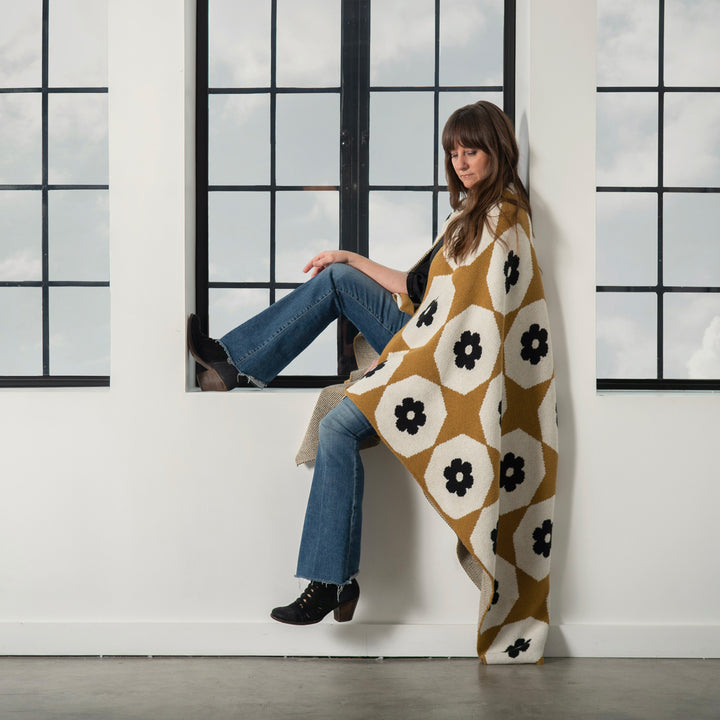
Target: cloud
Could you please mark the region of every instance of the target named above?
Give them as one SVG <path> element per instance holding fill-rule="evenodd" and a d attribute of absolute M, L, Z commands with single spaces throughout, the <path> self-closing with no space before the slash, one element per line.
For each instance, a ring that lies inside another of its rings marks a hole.
<path fill-rule="evenodd" d="M 41 103 L 40 94 L 14 94 L 0 95 L 0 157 L 0 184 L 12 184 L 39 183 L 41 179 Z"/>
<path fill-rule="evenodd" d="M 676 2 L 666 3 L 665 16 L 665 81 L 666 85 L 715 86 L 720 85 L 720 45 L 717 39 L 718 27 L 720 27 L 720 4 L 715 0 L 685 0 L 685 2 Z"/>
<path fill-rule="evenodd" d="M 24 281 L 41 279 L 42 274 L 42 270 L 40 258 L 34 253 L 27 251 L 21 251 L 10 257 L 0 261 L 0 280 L 7 281 Z"/>
<path fill-rule="evenodd" d="M 372 192 L 370 195 L 369 254 L 372 259 L 391 268 L 405 270 L 412 266 L 429 247 L 432 240 L 431 215 L 431 194 L 423 192 Z"/>
<path fill-rule="evenodd" d="M 300 4 L 295 0 L 281 0 L 278 5 L 277 50 L 277 63 L 278 85 L 300 85 L 338 86 L 340 82 L 340 3 L 323 0 L 306 0 Z"/>
<path fill-rule="evenodd" d="M 629 378 L 654 377 L 656 373 L 655 356 L 655 339 L 641 323 L 631 318 L 616 314 L 608 316 L 599 314 L 597 322 L 598 357 L 598 377 L 604 378 L 621 377 Z"/>
<path fill-rule="evenodd" d="M 716 93 L 693 94 L 689 93 L 672 93 L 665 96 L 664 183 L 669 186 L 711 186 L 720 184 L 720 133 L 717 129 L 720 125 L 720 95 Z"/>
<path fill-rule="evenodd" d="M 210 3 L 209 22 L 209 78 L 211 87 L 239 86 L 243 87 L 268 86 L 270 81 L 270 3 L 261 3 L 256 0 L 245 0 L 233 2 L 214 2 Z"/>
<path fill-rule="evenodd" d="M 12 11 L 6 6 L 2 15 L 2 34 L 0 38 L 0 87 L 39 87 L 41 83 L 41 4 L 37 2 L 31 3 L 22 3 L 12 2 Z"/>
<path fill-rule="evenodd" d="M 597 177 L 599 185 L 655 185 L 657 181 L 657 100 L 656 94 L 622 93 L 600 93 L 597 98 L 598 121 L 597 130 Z"/>
<path fill-rule="evenodd" d="M 101 2 L 94 0 L 64 0 L 60 3 L 54 1 L 49 4 L 49 51 L 50 55 L 49 72 L 50 87 L 96 86 L 101 87 L 107 85 L 107 63 L 108 24 L 107 1 Z"/>
<path fill-rule="evenodd" d="M 277 80 L 279 86 L 335 86 L 340 84 L 340 3 L 314 0 L 299 3 L 294 0 L 281 0 L 278 4 L 277 39 Z M 268 87 L 270 83 L 270 4 L 246 0 L 242 2 L 215 2 L 210 4 L 209 27 L 209 79 L 211 87 Z"/>
<path fill-rule="evenodd" d="M 489 7 L 483 8 L 483 3 L 476 0 L 455 0 L 451 2 L 443 2 L 440 17 L 441 25 L 440 29 L 441 35 L 441 42 L 458 47 L 465 47 L 473 41 L 477 35 L 485 30 L 488 24 L 487 16 L 493 9 L 493 4 L 497 8 L 500 4 L 492 2 L 484 4 Z"/>
<path fill-rule="evenodd" d="M 716 315 L 704 331 L 701 347 L 692 354 L 687 362 L 688 377 L 692 379 L 699 379 L 710 378 L 715 379 L 720 378 L 720 316 Z"/>
<path fill-rule="evenodd" d="M 375 2 L 371 16 L 371 83 L 386 83 L 391 75 L 393 64 L 400 63 L 412 72 L 426 70 L 429 75 L 427 79 L 428 83 L 432 82 L 432 76 L 435 20 L 434 13 L 430 11 L 431 2 L 418 0 L 387 0 L 381 4 Z"/>
<path fill-rule="evenodd" d="M 624 0 L 598 0 L 597 65 L 597 81 L 599 86 L 626 85 L 651 85 L 657 82 L 658 53 L 658 7 L 657 0 L 635 0 L 631 2 Z"/>

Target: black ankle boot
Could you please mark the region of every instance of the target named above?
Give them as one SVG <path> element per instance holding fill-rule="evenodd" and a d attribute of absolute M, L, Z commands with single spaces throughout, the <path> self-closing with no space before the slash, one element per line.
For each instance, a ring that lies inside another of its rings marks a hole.
<path fill-rule="evenodd" d="M 306 625 L 318 623 L 330 612 L 334 610 L 334 619 L 339 622 L 346 622 L 352 619 L 359 596 L 359 585 L 354 578 L 349 584 L 340 586 L 313 581 L 308 585 L 302 595 L 290 605 L 273 609 L 270 617 L 280 622 L 296 625 Z"/>
<path fill-rule="evenodd" d="M 189 351 L 199 366 L 206 369 L 202 370 L 198 369 L 197 378 L 201 389 L 205 391 L 224 391 L 232 389 L 240 385 L 238 372 L 225 351 L 218 341 L 208 337 L 201 329 L 199 318 L 195 314 L 191 314 L 188 319 L 187 328 L 187 339 Z"/>

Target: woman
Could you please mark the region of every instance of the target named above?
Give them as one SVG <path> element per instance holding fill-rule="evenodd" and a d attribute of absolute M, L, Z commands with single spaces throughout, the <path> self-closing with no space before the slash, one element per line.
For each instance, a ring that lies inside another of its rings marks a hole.
<path fill-rule="evenodd" d="M 317 623 L 333 610 L 336 621 L 351 620 L 360 592 L 355 576 L 359 568 L 363 471 L 359 449 L 364 440 L 378 434 L 421 484 L 427 497 L 458 534 L 460 561 L 485 593 L 486 613 L 489 608 L 488 583 L 497 582 L 494 561 L 481 558 L 480 541 L 471 535 L 481 521 L 486 524 L 491 505 L 497 545 L 499 494 L 508 457 L 522 460 L 520 454 L 503 453 L 499 420 L 507 415 L 517 393 L 506 392 L 503 365 L 505 304 L 510 301 L 513 320 L 526 294 L 543 297 L 530 240 L 528 196 L 517 172 L 518 150 L 510 120 L 493 104 L 483 101 L 458 109 L 448 118 L 442 137 L 452 213 L 435 245 L 409 274 L 388 268 L 348 251 L 326 251 L 314 257 L 304 269 L 312 279 L 217 342 L 201 334 L 197 318 L 190 316 L 189 349 L 201 368 L 199 383 L 204 390 L 225 390 L 237 386 L 240 375 L 260 386 L 267 384 L 335 318 L 346 316 L 380 355 L 378 366 L 347 390 L 345 399 L 320 422 L 318 449 L 298 559 L 297 576 L 311 581 L 302 595 L 291 604 L 272 610 L 274 620 L 299 625 Z M 533 373 L 542 373 L 539 383 L 532 377 L 529 387 L 536 388 L 537 406 L 549 399 L 552 374 L 543 312 L 522 335 L 522 348 L 528 345 Z M 435 491 L 434 457 L 448 450 L 453 457 L 437 466 L 442 493 Z M 525 651 L 514 651 L 490 662 L 513 660 Z M 490 423 L 483 416 L 490 404 L 494 405 Z M 554 484 L 554 474 L 548 472 L 545 485 Z M 514 477 L 519 486 L 521 468 Z"/>

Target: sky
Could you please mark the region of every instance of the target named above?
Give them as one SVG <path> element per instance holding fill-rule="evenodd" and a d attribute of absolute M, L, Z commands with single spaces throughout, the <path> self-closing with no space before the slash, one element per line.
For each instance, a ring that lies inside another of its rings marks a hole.
<path fill-rule="evenodd" d="M 606 186 L 656 186 L 658 182 L 658 93 L 598 93 L 597 183 Z M 657 254 L 658 194 L 597 193 L 597 283 L 604 285 L 654 285 L 658 280 Z M 669 92 L 664 95 L 663 185 L 667 187 L 720 187 L 720 93 Z M 720 217 L 720 193 L 665 193 L 663 200 L 663 281 L 666 286 L 720 286 L 720 245 L 717 240 Z M 656 0 L 598 0 L 598 28 L 597 81 L 599 86 L 656 86 L 658 82 L 658 4 Z M 655 294 L 599 293 L 597 303 L 598 377 L 655 377 L 656 370 L 657 303 Z M 664 377 L 697 379 L 720 377 L 720 293 L 666 293 L 664 301 Z M 720 86 L 720 43 L 716 42 L 720 22 L 720 3 L 715 0 L 665 0 L 665 56 L 663 69 L 666 86 Z"/>

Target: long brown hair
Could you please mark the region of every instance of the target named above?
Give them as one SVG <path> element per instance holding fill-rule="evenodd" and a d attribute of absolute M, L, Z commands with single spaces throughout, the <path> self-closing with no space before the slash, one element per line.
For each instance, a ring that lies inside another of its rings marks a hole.
<path fill-rule="evenodd" d="M 519 152 L 511 121 L 496 105 L 487 101 L 479 101 L 455 110 L 446 122 L 442 135 L 442 143 L 445 153 L 445 168 L 451 208 L 461 211 L 449 224 L 445 234 L 445 246 L 450 257 L 458 262 L 477 249 L 489 210 L 503 199 L 506 204 L 514 208 L 510 222 L 514 224 L 519 208 L 531 214 L 528 194 L 518 174 L 518 164 Z M 489 157 L 489 172 L 487 177 L 466 190 L 453 168 L 451 154 L 457 145 L 467 148 L 483 150 Z M 503 192 L 511 186 L 510 192 Z"/>

